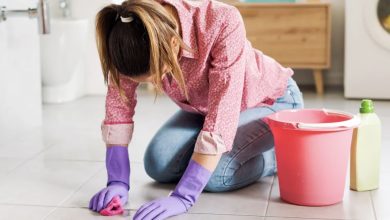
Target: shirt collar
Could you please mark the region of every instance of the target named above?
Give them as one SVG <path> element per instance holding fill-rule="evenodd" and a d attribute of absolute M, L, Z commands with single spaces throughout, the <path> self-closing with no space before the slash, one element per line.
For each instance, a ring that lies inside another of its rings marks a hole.
<path fill-rule="evenodd" d="M 164 4 L 164 3 L 172 5 L 177 11 L 179 17 L 182 36 L 183 42 L 193 50 L 193 53 L 184 49 L 185 48 L 181 48 L 180 56 L 197 59 L 199 54 L 198 51 L 198 47 L 196 39 L 195 30 L 195 28 L 193 22 L 193 15 L 190 10 L 192 10 L 191 9 L 188 4 L 187 4 L 182 0 L 157 0 L 161 3 Z"/>

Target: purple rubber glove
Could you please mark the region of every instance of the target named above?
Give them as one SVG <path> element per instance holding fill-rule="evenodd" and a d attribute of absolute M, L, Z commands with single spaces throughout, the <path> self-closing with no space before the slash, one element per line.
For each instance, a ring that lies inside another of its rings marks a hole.
<path fill-rule="evenodd" d="M 126 203 L 128 199 L 128 193 L 127 186 L 124 184 L 120 182 L 112 182 L 109 186 L 101 190 L 93 196 L 93 197 L 90 201 L 89 205 L 89 209 L 93 211 L 99 212 L 105 208 L 106 208 L 109 203 L 115 196 L 119 196 L 121 201 L 121 206 L 123 207 Z"/>
<path fill-rule="evenodd" d="M 192 207 L 208 182 L 210 178 L 212 173 L 208 170 L 193 160 L 191 160 L 180 181 L 173 192 L 167 197 L 155 200 L 145 204 L 139 208 L 134 216 L 133 220 L 161 220 L 173 216 L 185 213 Z"/>
<path fill-rule="evenodd" d="M 107 147 L 106 154 L 106 166 L 108 177 L 107 186 L 94 195 L 90 201 L 89 205 L 89 209 L 98 212 L 107 207 L 109 203 L 115 196 L 119 196 L 122 204 L 120 205 L 124 206 L 127 203 L 128 199 L 129 184 L 130 170 L 130 166 L 128 152 L 128 148 L 120 146 L 113 146 Z"/>

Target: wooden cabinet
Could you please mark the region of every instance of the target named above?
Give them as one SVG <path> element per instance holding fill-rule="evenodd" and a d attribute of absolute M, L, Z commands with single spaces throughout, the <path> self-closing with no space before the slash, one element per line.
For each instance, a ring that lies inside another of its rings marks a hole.
<path fill-rule="evenodd" d="M 323 81 L 322 70 L 330 67 L 330 48 L 331 20 L 330 5 L 326 3 L 290 3 L 286 4 L 256 3 L 244 3 L 232 0 L 223 2 L 233 5 L 238 8 L 242 15 L 247 31 L 247 38 L 251 41 L 252 46 L 262 51 L 266 54 L 272 57 L 285 66 L 300 69 L 313 69 L 316 88 L 318 94 L 323 94 Z"/>

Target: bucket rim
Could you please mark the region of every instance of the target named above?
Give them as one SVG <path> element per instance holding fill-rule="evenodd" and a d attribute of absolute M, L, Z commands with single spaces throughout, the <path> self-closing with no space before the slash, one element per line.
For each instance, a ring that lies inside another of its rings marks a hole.
<path fill-rule="evenodd" d="M 304 109 L 289 109 L 278 111 L 273 114 L 266 117 L 266 121 L 269 123 L 271 121 L 284 124 L 283 128 L 297 129 L 301 130 L 322 131 L 327 131 L 344 130 L 348 129 L 355 128 L 360 125 L 360 116 L 347 112 L 333 109 L 321 108 L 306 108 Z M 343 121 L 339 122 L 317 123 L 311 123 L 295 122 L 276 119 L 275 115 L 285 112 L 297 112 L 299 111 L 320 111 L 326 114 L 334 114 L 346 116 L 350 117 L 350 119 Z"/>

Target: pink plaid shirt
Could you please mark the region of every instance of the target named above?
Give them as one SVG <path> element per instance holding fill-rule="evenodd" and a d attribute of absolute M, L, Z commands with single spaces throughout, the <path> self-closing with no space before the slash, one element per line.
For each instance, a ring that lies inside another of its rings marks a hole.
<path fill-rule="evenodd" d="M 194 151 L 203 154 L 220 154 L 231 150 L 238 125 L 240 112 L 249 108 L 272 105 L 277 98 L 283 95 L 287 85 L 287 80 L 293 73 L 292 69 L 282 67 L 278 62 L 252 47 L 246 36 L 246 32 L 242 18 L 239 12 L 235 7 L 213 0 L 194 1 L 182 0 L 158 0 L 163 4 L 170 4 L 177 9 L 182 30 L 182 36 L 185 43 L 196 52 L 192 54 L 185 50 L 181 51 L 179 60 L 189 95 L 189 100 L 182 94 L 176 81 L 167 77 L 163 78 L 163 90 L 182 110 L 201 114 L 205 116 L 205 122 L 196 142 Z M 106 115 L 102 125 L 103 140 L 108 144 L 128 145 L 131 139 L 134 124 L 133 117 L 136 104 L 136 89 L 139 84 L 125 77 L 121 77 L 121 84 L 130 100 L 130 104 L 124 104 L 121 100 L 117 89 L 109 83 L 106 99 Z"/>

